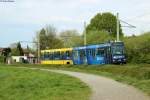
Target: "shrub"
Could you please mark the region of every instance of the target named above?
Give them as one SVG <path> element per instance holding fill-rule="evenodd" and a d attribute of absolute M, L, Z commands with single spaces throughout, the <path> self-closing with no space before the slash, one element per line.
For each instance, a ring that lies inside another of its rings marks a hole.
<path fill-rule="evenodd" d="M 128 62 L 137 63 L 149 63 L 150 65 L 150 32 L 148 33 L 146 33 L 139 36 L 135 36 L 129 37 L 124 38 L 124 40 L 126 48 L 126 52 L 128 60 Z"/>
<path fill-rule="evenodd" d="M 0 56 L 0 63 L 4 63 L 4 56 Z"/>

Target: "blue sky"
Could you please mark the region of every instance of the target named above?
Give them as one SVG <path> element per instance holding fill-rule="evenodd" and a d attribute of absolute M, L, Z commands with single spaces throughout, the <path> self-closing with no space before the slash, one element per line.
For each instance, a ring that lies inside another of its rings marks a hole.
<path fill-rule="evenodd" d="M 43 27 L 48 24 L 52 25 L 57 28 L 58 32 L 69 29 L 75 29 L 82 33 L 83 29 L 83 24 L 85 20 L 88 24 L 90 20 L 96 13 L 103 12 L 111 12 L 115 15 L 118 11 L 120 15 L 120 19 L 125 21 L 136 26 L 138 28 L 132 29 L 126 28 L 122 28 L 126 35 L 139 34 L 142 32 L 150 31 L 150 0 L 129 0 L 131 1 L 125 0 L 15 0 L 15 2 L 5 3 L 7 2 L 0 2 L 0 47 L 6 47 L 8 46 L 12 43 L 14 43 L 18 41 L 32 41 L 34 36 L 35 36 L 35 33 Z"/>

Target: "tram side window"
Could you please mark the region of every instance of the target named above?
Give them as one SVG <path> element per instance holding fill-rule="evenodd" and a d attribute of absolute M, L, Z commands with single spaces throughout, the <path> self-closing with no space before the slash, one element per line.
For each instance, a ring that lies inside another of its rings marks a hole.
<path fill-rule="evenodd" d="M 53 60 L 53 53 L 51 51 L 49 54 L 49 60 Z"/>
<path fill-rule="evenodd" d="M 94 59 L 96 56 L 95 54 L 97 53 L 95 51 L 97 50 L 93 49 L 92 50 L 92 55 Z"/>
<path fill-rule="evenodd" d="M 44 53 L 41 53 L 41 60 L 44 60 Z"/>
<path fill-rule="evenodd" d="M 72 52 L 70 51 L 66 51 L 66 59 L 71 59 Z"/>
<path fill-rule="evenodd" d="M 61 60 L 65 60 L 65 56 L 64 52 L 61 52 L 60 54 L 60 58 Z"/>
<path fill-rule="evenodd" d="M 78 51 L 76 51 L 78 50 L 74 51 L 74 59 L 78 59 Z"/>
<path fill-rule="evenodd" d="M 88 56 L 92 56 L 92 50 L 90 49 L 88 49 Z"/>
<path fill-rule="evenodd" d="M 48 52 L 44 52 L 44 59 L 47 60 L 49 59 L 49 53 Z"/>
<path fill-rule="evenodd" d="M 85 50 L 80 50 L 80 56 L 82 59 L 85 55 L 86 57 L 86 53 Z"/>
<path fill-rule="evenodd" d="M 96 54 L 97 55 L 104 56 L 104 49 L 100 48 L 98 48 Z"/>
<path fill-rule="evenodd" d="M 81 49 L 79 52 L 80 52 L 80 58 L 83 58 L 83 54 Z"/>
<path fill-rule="evenodd" d="M 55 60 L 59 60 L 60 58 L 60 52 L 54 52 L 54 58 Z"/>

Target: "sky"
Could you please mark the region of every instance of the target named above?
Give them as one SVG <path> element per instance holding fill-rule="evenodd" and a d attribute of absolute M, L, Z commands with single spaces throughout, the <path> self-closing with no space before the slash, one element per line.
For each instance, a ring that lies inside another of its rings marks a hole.
<path fill-rule="evenodd" d="M 117 11 L 119 13 L 119 17 L 120 19 L 129 23 L 137 27 L 135 28 L 131 28 L 123 27 L 123 31 L 127 37 L 133 34 L 134 34 L 138 35 L 144 32 L 150 31 L 150 0 L 96 0 L 14 0 L 14 2 L 1 2 L 1 0 L 0 1 L 0 47 L 6 47 L 13 43 L 15 43 L 19 41 L 32 41 L 35 36 L 36 32 L 47 25 L 51 25 L 55 27 L 57 30 L 57 32 L 61 32 L 61 31 L 74 29 L 82 33 L 84 28 L 84 21 L 88 24 L 90 23 L 90 19 L 98 13 L 106 12 L 110 12 L 116 15 Z M 122 22 L 122 26 L 127 26 L 123 24 Z M 26 45 L 25 43 L 22 45 Z"/>

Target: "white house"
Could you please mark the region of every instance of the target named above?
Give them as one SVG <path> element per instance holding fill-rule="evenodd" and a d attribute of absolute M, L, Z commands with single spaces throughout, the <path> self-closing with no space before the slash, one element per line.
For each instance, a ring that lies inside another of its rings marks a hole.
<path fill-rule="evenodd" d="M 25 60 L 27 60 L 27 56 L 12 56 L 13 63 L 14 62 L 18 62 L 16 63 L 23 62 Z"/>

